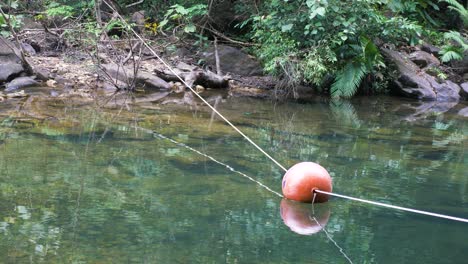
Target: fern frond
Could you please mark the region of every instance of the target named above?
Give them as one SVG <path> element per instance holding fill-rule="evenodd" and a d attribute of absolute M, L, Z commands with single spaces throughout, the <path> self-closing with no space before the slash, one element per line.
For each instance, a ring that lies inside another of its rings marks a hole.
<path fill-rule="evenodd" d="M 363 63 L 355 62 L 350 62 L 345 65 L 343 69 L 336 74 L 335 81 L 331 87 L 331 98 L 339 98 L 341 97 L 348 98 L 354 95 L 359 87 L 364 76 L 367 73 L 365 65 Z"/>
<path fill-rule="evenodd" d="M 444 52 L 441 58 L 442 62 L 448 62 L 452 60 L 462 60 L 464 55 L 456 50 L 448 50 Z"/>
<path fill-rule="evenodd" d="M 447 3 L 451 6 L 448 7 L 453 10 L 456 10 L 460 15 L 460 16 L 463 21 L 464 25 L 468 25 L 468 9 L 467 9 L 461 4 L 456 0 L 442 0 L 442 1 Z"/>
<path fill-rule="evenodd" d="M 458 43 L 463 49 L 464 50 L 468 50 L 468 41 L 458 32 L 454 31 L 451 31 L 444 33 L 444 38 L 447 40 L 452 40 Z"/>

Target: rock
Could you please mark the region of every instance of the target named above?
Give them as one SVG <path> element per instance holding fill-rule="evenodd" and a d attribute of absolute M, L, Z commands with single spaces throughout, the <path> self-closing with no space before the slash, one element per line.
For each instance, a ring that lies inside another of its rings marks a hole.
<path fill-rule="evenodd" d="M 129 88 L 127 84 L 127 83 L 117 80 L 113 82 L 107 81 L 104 82 L 102 88 L 107 91 L 124 90 L 130 89 Z"/>
<path fill-rule="evenodd" d="M 461 89 L 460 90 L 460 95 L 463 99 L 468 100 L 468 82 L 465 82 L 460 85 Z"/>
<path fill-rule="evenodd" d="M 394 80 L 391 86 L 392 92 L 396 94 L 423 100 L 429 100 L 443 102 L 458 102 L 460 98 L 459 92 L 461 88 L 456 84 L 450 81 L 443 81 L 439 83 L 436 78 L 424 72 L 404 54 L 402 53 L 384 48 L 382 48 L 382 51 L 388 61 L 392 63 L 397 67 L 398 73 L 396 80 Z"/>
<path fill-rule="evenodd" d="M 8 92 L 9 92 L 22 88 L 36 85 L 39 83 L 30 77 L 19 77 L 17 78 L 16 78 L 7 84 L 6 83 L 6 87 L 5 91 Z"/>
<path fill-rule="evenodd" d="M 451 67 L 461 76 L 466 80 L 465 74 L 468 74 L 468 51 L 465 51 L 464 56 L 462 60 L 455 60 L 450 62 Z"/>
<path fill-rule="evenodd" d="M 145 27 L 145 11 L 143 10 L 139 11 L 138 11 L 132 14 L 131 21 L 131 22 L 135 24 L 135 30 L 139 32 Z"/>
<path fill-rule="evenodd" d="M 411 113 L 405 116 L 403 120 L 411 122 L 418 120 L 425 119 L 429 116 L 433 116 L 435 114 L 439 114 L 444 113 L 455 107 L 459 102 L 451 102 L 429 101 L 423 101 L 421 102 L 417 102 L 407 106 Z"/>
<path fill-rule="evenodd" d="M 465 117 L 468 117 L 468 107 L 466 107 L 464 108 L 460 110 L 459 109 L 458 115 Z"/>
<path fill-rule="evenodd" d="M 21 64 L 13 63 L 1 63 L 3 62 L 0 56 L 0 83 L 7 81 L 7 80 L 11 79 L 12 76 L 15 76 L 22 72 L 24 69 Z"/>
<path fill-rule="evenodd" d="M 30 44 L 26 43 L 21 43 L 22 49 L 27 53 L 30 55 L 36 55 L 36 51 Z"/>
<path fill-rule="evenodd" d="M 227 72 L 244 76 L 259 76 L 263 75 L 263 70 L 259 62 L 257 61 L 251 56 L 241 50 L 240 49 L 225 45 L 218 45 L 218 52 L 220 63 L 221 70 L 224 74 Z M 203 53 L 203 59 L 205 59 L 206 63 L 214 68 L 216 67 L 215 62 L 215 55 L 214 48 L 213 48 L 207 52 Z"/>
<path fill-rule="evenodd" d="M 167 82 L 160 78 L 150 73 L 142 71 L 141 68 L 138 72 L 136 77 L 134 74 L 133 69 L 126 67 L 120 67 L 115 64 L 102 64 L 102 69 L 114 79 L 118 80 L 125 83 L 131 83 L 135 78 L 137 85 L 143 85 L 148 88 L 167 90 L 171 89 L 171 85 Z"/>
<path fill-rule="evenodd" d="M 440 51 L 440 48 L 437 47 L 427 43 L 425 43 L 421 46 L 421 50 L 426 52 L 435 56 L 438 56 Z"/>
<path fill-rule="evenodd" d="M 415 51 L 409 55 L 409 59 L 421 68 L 425 68 L 429 66 L 438 66 L 440 65 L 440 61 L 434 56 L 424 51 Z"/>
<path fill-rule="evenodd" d="M 56 87 L 57 81 L 50 79 L 51 80 L 47 80 L 46 83 L 47 86 L 52 88 Z"/>
<path fill-rule="evenodd" d="M 21 30 L 34 29 L 43 29 L 43 25 L 35 21 L 32 17 L 33 16 L 23 16 L 21 20 L 22 24 L 21 28 L 23 29 Z"/>
<path fill-rule="evenodd" d="M 34 73 L 37 77 L 38 79 L 42 81 L 46 81 L 50 79 L 51 79 L 51 74 L 50 70 L 44 67 L 35 65 L 32 68 Z"/>
<path fill-rule="evenodd" d="M 2 37 L 0 37 L 0 83 L 7 81 L 20 74 L 24 69 L 21 62 L 19 50 L 16 49 L 13 43 L 9 41 Z"/>
<path fill-rule="evenodd" d="M 15 98 L 24 97 L 28 95 L 23 91 L 25 90 L 20 90 L 22 91 L 11 93 L 7 93 L 6 96 L 8 98 Z"/>

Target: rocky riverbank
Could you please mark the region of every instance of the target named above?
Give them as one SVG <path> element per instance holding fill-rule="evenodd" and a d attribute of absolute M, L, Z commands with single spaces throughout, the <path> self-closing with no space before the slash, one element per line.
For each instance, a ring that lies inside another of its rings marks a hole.
<path fill-rule="evenodd" d="M 160 45 L 147 49 L 136 41 L 129 45 L 119 45 L 117 41 L 108 40 L 108 44 L 100 46 L 96 54 L 83 49 L 54 50 L 52 45 L 39 44 L 34 34 L 25 34 L 21 44 L 0 37 L 0 101 L 29 96 L 22 89 L 28 87 L 43 87 L 41 91 L 49 91 L 47 96 L 62 98 L 79 98 L 83 100 L 94 100 L 98 97 L 105 98 L 121 98 L 113 102 L 128 103 L 127 96 L 138 97 L 138 102 L 158 102 L 164 104 L 181 104 L 196 105 L 195 101 L 178 76 L 182 77 L 183 81 L 193 86 L 197 92 L 208 95 L 241 96 L 276 99 L 292 99 L 307 101 L 319 96 L 312 87 L 299 86 L 294 89 L 282 89 L 281 80 L 271 76 L 265 76 L 261 67 L 257 60 L 240 49 L 229 45 L 219 45 L 200 52 L 194 52 L 182 47 L 167 53 Z M 430 106 L 420 111 L 448 110 L 459 102 L 468 100 L 468 59 L 454 63 L 452 68 L 441 64 L 436 57 L 437 48 L 429 45 L 416 46 L 409 52 L 396 51 L 387 47 L 380 47 L 385 57 L 394 67 L 394 78 L 390 86 L 390 93 L 394 95 L 429 102 Z M 157 57 L 163 57 L 175 70 L 171 72 Z M 468 111 L 460 111 L 460 115 L 468 116 Z M 201 68 L 197 62 L 204 61 Z"/>

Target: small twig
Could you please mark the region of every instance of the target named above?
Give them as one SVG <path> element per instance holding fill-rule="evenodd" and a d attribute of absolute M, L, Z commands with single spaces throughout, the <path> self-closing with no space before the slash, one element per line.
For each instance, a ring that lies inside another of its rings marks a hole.
<path fill-rule="evenodd" d="M 216 70 L 217 74 L 221 76 L 222 74 L 220 65 L 220 61 L 218 51 L 218 46 L 217 41 L 218 41 L 217 37 L 214 37 L 214 41 L 215 55 Z"/>
<path fill-rule="evenodd" d="M 243 46 L 259 46 L 259 44 L 253 43 L 249 43 L 236 40 L 233 39 L 228 37 L 216 30 L 212 28 L 208 28 L 208 26 L 206 29 L 214 34 L 219 37 L 223 39 L 232 43 L 237 44 Z"/>
<path fill-rule="evenodd" d="M 122 64 L 122 65 L 126 64 L 126 63 L 134 54 L 134 50 L 135 50 L 140 47 L 141 43 L 142 42 L 138 42 L 136 43 L 131 47 L 129 52 L 127 56 L 123 59 Z"/>
<path fill-rule="evenodd" d="M 98 29 L 101 29 L 102 27 L 102 18 L 100 6 L 101 6 L 101 0 L 95 0 L 95 13 L 96 21 Z"/>
<path fill-rule="evenodd" d="M 126 8 L 127 8 L 138 5 L 144 2 L 144 0 L 140 0 L 140 1 L 127 5 Z"/>

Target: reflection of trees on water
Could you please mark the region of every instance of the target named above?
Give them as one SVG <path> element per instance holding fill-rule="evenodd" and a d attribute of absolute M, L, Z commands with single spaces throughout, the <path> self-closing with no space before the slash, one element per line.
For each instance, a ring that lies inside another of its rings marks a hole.
<path fill-rule="evenodd" d="M 315 260 L 326 263 L 339 263 L 345 261 L 322 233 L 304 239 L 293 236 L 280 218 L 278 200 L 250 183 L 232 180 L 225 170 L 166 142 L 159 141 L 143 133 L 138 133 L 129 125 L 108 128 L 97 120 L 85 126 L 72 128 L 73 134 L 51 125 L 44 130 L 47 136 L 5 127 L 5 143 L 0 145 L 1 235 L 0 250 L 2 258 L 18 262 L 31 259 L 36 262 L 65 261 L 111 262 L 116 259 L 124 259 L 130 262 L 242 262 L 305 262 Z M 333 173 L 335 190 L 344 193 L 408 206 L 417 204 L 432 209 L 439 199 L 450 201 L 454 208 L 465 207 L 467 200 L 466 153 L 466 124 L 443 116 L 415 123 L 400 123 L 398 116 L 376 115 L 385 111 L 386 105 L 362 105 L 347 102 L 337 105 L 327 105 L 291 107 L 279 105 L 258 115 L 255 123 L 249 122 L 249 116 L 239 119 L 243 129 L 285 165 L 304 160 L 319 161 Z M 390 255 L 393 262 L 404 262 L 433 247 L 436 252 L 442 236 L 459 238 L 452 228 L 440 223 L 444 228 L 436 230 L 430 220 L 409 218 L 403 214 L 383 211 L 335 199 L 330 204 L 332 213 L 326 228 L 330 234 L 356 262 L 378 263 Z M 211 133 L 203 131 L 202 124 L 160 126 L 162 131 L 194 147 L 202 147 L 203 151 L 243 170 L 274 187 L 281 175 L 280 170 L 273 171 L 263 156 L 250 148 L 238 135 L 218 131 L 214 121 Z M 413 239 L 418 237 L 432 238 L 416 246 Z M 414 229 L 417 223 L 428 228 Z M 437 188 L 433 194 L 427 194 L 431 188 Z M 428 256 L 422 256 L 421 261 L 429 260 Z M 451 186 L 459 186 L 454 193 Z"/>

